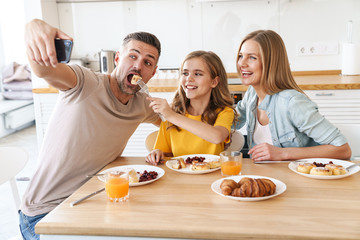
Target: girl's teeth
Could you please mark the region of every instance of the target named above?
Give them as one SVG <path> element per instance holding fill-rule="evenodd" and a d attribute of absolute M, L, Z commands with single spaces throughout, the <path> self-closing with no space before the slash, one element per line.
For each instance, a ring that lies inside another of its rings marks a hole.
<path fill-rule="evenodd" d="M 252 74 L 251 72 L 243 72 L 243 76 L 248 76 Z"/>

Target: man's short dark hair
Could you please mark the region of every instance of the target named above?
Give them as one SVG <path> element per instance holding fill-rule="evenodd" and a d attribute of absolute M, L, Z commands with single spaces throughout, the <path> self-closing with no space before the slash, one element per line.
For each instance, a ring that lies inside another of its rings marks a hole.
<path fill-rule="evenodd" d="M 155 47 L 158 51 L 158 55 L 160 56 L 161 50 L 161 46 L 160 42 L 156 36 L 150 33 L 146 32 L 133 32 L 135 33 L 131 33 L 126 36 L 123 41 L 123 46 L 124 46 L 132 40 L 135 40 L 140 41 Z"/>

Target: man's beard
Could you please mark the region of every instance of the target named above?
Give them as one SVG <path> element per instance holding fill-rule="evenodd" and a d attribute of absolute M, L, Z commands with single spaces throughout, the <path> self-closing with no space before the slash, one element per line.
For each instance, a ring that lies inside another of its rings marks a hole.
<path fill-rule="evenodd" d="M 118 79 L 121 77 L 117 76 L 116 77 L 116 78 L 120 91 L 125 94 L 130 95 L 135 95 L 138 90 L 133 89 L 126 86 L 125 83 L 125 81 L 128 79 L 122 79 L 124 80 Z"/>

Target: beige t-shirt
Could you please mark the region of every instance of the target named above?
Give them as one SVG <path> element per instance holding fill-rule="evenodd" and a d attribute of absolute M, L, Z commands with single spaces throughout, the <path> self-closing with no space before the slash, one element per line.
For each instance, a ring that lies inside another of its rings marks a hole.
<path fill-rule="evenodd" d="M 39 156 L 40 163 L 23 197 L 21 209 L 24 214 L 33 216 L 49 212 L 53 209 L 87 181 L 86 175 L 94 174 L 121 154 L 131 136 L 141 122 L 155 123 L 158 119 L 158 115 L 153 112 L 144 93 L 138 93 L 124 106 L 112 93 L 107 75 L 101 74 L 73 64 L 72 68 L 77 75 L 78 83 L 72 90 L 60 91 L 58 101 L 49 123 L 42 147 Z"/>

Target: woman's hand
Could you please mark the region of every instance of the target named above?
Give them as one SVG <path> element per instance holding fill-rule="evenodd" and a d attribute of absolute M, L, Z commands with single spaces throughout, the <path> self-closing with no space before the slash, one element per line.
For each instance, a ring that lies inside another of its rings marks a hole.
<path fill-rule="evenodd" d="M 146 161 L 147 162 L 152 165 L 156 165 L 155 166 L 159 163 L 160 160 L 164 158 L 164 154 L 160 149 L 156 149 L 152 151 L 151 152 L 145 159 Z"/>
<path fill-rule="evenodd" d="M 283 156 L 282 158 L 283 153 L 283 149 L 278 147 L 276 147 L 267 143 L 263 143 L 255 146 L 251 149 L 249 150 L 248 154 L 252 154 L 252 157 L 253 161 L 257 162 L 258 161 L 277 161 L 284 160 Z"/>

